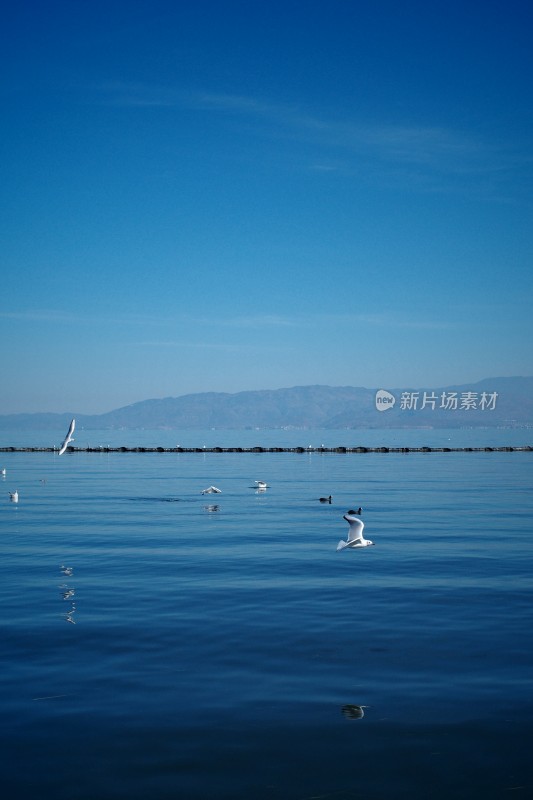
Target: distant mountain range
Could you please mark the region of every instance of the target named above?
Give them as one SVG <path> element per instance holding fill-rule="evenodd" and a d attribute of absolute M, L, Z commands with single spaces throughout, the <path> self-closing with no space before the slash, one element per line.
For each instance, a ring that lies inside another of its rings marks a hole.
<path fill-rule="evenodd" d="M 212 392 L 141 401 L 103 414 L 85 415 L 74 412 L 0 415 L 0 430 L 65 430 L 71 418 L 75 416 L 78 429 L 199 429 L 214 428 L 235 429 L 258 428 L 315 428 L 334 429 L 367 428 L 406 428 L 429 427 L 440 428 L 475 427 L 514 427 L 533 426 L 533 377 L 488 378 L 473 384 L 438 387 L 392 389 L 379 386 L 380 390 L 357 387 L 334 387 L 319 385 L 272 390 L 245 391 L 233 394 Z"/>

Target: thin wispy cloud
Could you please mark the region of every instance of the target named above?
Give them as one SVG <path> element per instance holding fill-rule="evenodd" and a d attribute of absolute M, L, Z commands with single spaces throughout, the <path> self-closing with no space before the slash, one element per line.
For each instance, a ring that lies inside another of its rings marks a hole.
<path fill-rule="evenodd" d="M 293 317 L 288 317 L 272 314 L 264 314 L 262 315 L 256 315 L 231 317 L 224 320 L 215 320 L 216 324 L 222 324 L 226 326 L 249 328 L 255 328 L 270 327 L 275 328 L 298 327 L 307 326 L 311 324 L 308 319 Z"/>
<path fill-rule="evenodd" d="M 0 311 L 0 319 L 4 319 L 9 320 L 25 322 L 39 322 L 62 323 L 68 323 L 77 318 L 75 314 L 70 312 L 66 312 L 61 310 L 38 310 L 16 311 Z"/>
<path fill-rule="evenodd" d="M 126 313 L 113 316 L 113 324 L 118 323 L 122 325 L 141 326 L 147 325 L 161 327 L 183 324 L 189 328 L 210 326 L 240 328 L 280 328 L 308 326 L 311 322 L 305 317 L 291 317 L 275 314 L 263 314 L 242 316 L 220 315 L 213 317 L 198 316 L 185 313 L 172 316 Z M 101 314 L 80 313 L 73 311 L 58 309 L 36 309 L 23 311 L 0 311 L 0 318 L 13 321 L 72 325 L 73 323 L 94 325 L 109 323 L 109 318 Z"/>
<path fill-rule="evenodd" d="M 234 124 L 241 122 L 248 135 L 255 130 L 257 136 L 274 139 L 284 138 L 316 146 L 321 153 L 320 157 L 310 160 L 307 168 L 313 172 L 354 174 L 364 172 L 394 179 L 394 170 L 405 170 L 395 176 L 404 181 L 412 178 L 418 188 L 441 190 L 445 187 L 435 183 L 428 185 L 428 176 L 452 176 L 466 180 L 488 176 L 503 178 L 521 164 L 524 168 L 531 167 L 530 159 L 464 131 L 440 125 L 414 125 L 362 120 L 351 117 L 333 119 L 321 114 L 314 114 L 296 105 L 272 102 L 257 97 L 226 93 L 182 91 L 168 87 L 116 82 L 100 86 L 100 93 L 106 103 L 120 106 L 186 109 L 232 119 Z"/>
<path fill-rule="evenodd" d="M 404 165 L 463 175 L 503 173 L 522 161 L 521 156 L 513 156 L 488 142 L 466 132 L 443 126 L 366 122 L 349 119 L 333 119 L 304 112 L 296 106 L 266 102 L 250 97 L 227 94 L 200 93 L 191 101 L 197 108 L 209 111 L 231 113 L 244 119 L 270 123 L 272 133 L 303 139 L 319 146 L 392 164 Z M 311 163 L 310 169 L 328 172 L 349 168 L 349 163 L 338 159 Z"/>
<path fill-rule="evenodd" d="M 451 327 L 455 324 L 445 320 L 433 320 L 406 318 L 402 318 L 392 313 L 377 312 L 359 313 L 354 314 L 324 313 L 315 308 L 311 313 L 299 314 L 290 317 L 277 315 L 263 315 L 222 318 L 218 317 L 202 318 L 191 318 L 191 324 L 203 328 L 207 326 L 225 328 L 259 329 L 266 328 L 277 329 L 288 328 L 295 329 L 314 328 L 322 326 L 331 326 L 350 325 L 376 327 L 416 328 L 425 329 L 446 329 Z"/>
<path fill-rule="evenodd" d="M 491 148 L 466 134 L 439 126 L 421 126 L 360 122 L 348 119 L 340 120 L 329 119 L 302 112 L 299 108 L 293 106 L 263 102 L 253 98 L 233 95 L 199 94 L 196 99 L 196 106 L 205 110 L 234 113 L 244 117 L 268 120 L 278 131 L 283 130 L 289 135 L 304 137 L 317 143 L 367 155 L 371 153 L 387 160 L 438 166 L 442 168 L 444 158 L 448 162 L 478 159 Z"/>
<path fill-rule="evenodd" d="M 30 309 L 23 311 L 0 311 L 0 319 L 30 323 L 43 323 L 55 325 L 71 325 L 75 324 L 86 325 L 105 325 L 110 323 L 110 317 L 103 314 L 97 313 L 78 312 L 74 310 L 50 309 Z M 124 325 L 141 326 L 151 325 L 158 326 L 171 321 L 170 317 L 166 320 L 157 315 L 138 314 L 132 313 L 113 314 L 112 323 Z"/>
<path fill-rule="evenodd" d="M 343 314 L 327 315 L 321 315 L 322 324 L 334 324 L 338 326 L 352 326 L 374 328 L 374 329 L 385 328 L 435 330 L 445 330 L 457 327 L 455 321 L 434 319 L 429 320 L 423 318 L 403 317 L 394 312 L 376 312 L 372 313 Z"/>
<path fill-rule="evenodd" d="M 273 330 L 314 328 L 318 326 L 358 326 L 380 328 L 403 328 L 443 330 L 457 327 L 458 323 L 449 320 L 429 319 L 401 316 L 394 312 L 329 313 L 316 309 L 309 313 L 294 314 L 290 316 L 277 314 L 233 315 L 209 317 L 184 313 L 170 317 L 143 314 L 125 313 L 113 317 L 113 323 L 135 327 L 173 328 L 184 326 L 189 331 L 196 331 L 208 328 L 255 330 L 268 329 Z M 39 323 L 55 325 L 104 325 L 109 323 L 109 318 L 102 315 L 50 309 L 51 310 L 0 311 L 0 319 L 30 323 Z M 137 342 L 138 345 L 232 349 L 248 348 L 248 345 L 197 342 L 187 339 L 151 339 Z"/>
<path fill-rule="evenodd" d="M 201 342 L 189 340 L 146 340 L 137 342 L 130 343 L 130 346 L 141 347 L 146 347 L 158 349 L 164 348 L 173 349 L 183 349 L 203 351 L 212 351 L 236 353 L 253 353 L 271 351 L 281 351 L 285 352 L 291 348 L 285 344 L 277 346 L 273 345 L 258 345 L 255 343 L 235 343 L 213 342 Z"/>
<path fill-rule="evenodd" d="M 179 95 L 172 89 L 168 87 L 129 82 L 114 81 L 102 84 L 93 88 L 95 98 L 95 102 L 117 107 L 146 108 L 165 108 L 174 107 L 180 103 Z"/>

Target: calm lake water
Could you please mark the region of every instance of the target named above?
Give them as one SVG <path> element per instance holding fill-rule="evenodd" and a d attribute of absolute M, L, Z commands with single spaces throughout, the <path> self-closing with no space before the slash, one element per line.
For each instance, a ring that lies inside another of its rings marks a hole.
<path fill-rule="evenodd" d="M 453 798 L 533 797 L 533 669 L 532 580 L 533 452 L 436 454 L 179 453 L 0 453 L 0 465 L 8 471 L 0 486 L 1 710 L 2 796 L 65 800 L 259 800 Z M 75 444 L 217 446 L 376 446 L 490 446 L 531 444 L 531 431 L 288 431 L 86 432 L 79 432 Z M 337 542 L 348 533 L 343 513 L 360 505 L 372 548 L 336 552 Z M 0 443 L 50 445 L 62 438 L 48 434 L 0 435 Z M 222 494 L 202 495 L 200 491 L 213 483 Z M 269 482 L 265 493 L 253 489 L 255 479 Z M 8 491 L 19 490 L 19 504 L 10 502 Z M 332 494 L 332 504 L 320 504 L 317 498 Z"/>

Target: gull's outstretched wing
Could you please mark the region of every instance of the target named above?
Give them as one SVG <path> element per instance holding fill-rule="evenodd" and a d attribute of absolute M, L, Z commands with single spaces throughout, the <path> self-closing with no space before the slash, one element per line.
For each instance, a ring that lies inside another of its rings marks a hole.
<path fill-rule="evenodd" d="M 349 543 L 348 541 L 340 540 L 337 546 L 337 551 L 341 550 L 347 547 L 348 547 Z"/>
<path fill-rule="evenodd" d="M 349 515 L 345 515 L 344 518 L 349 524 L 348 541 L 349 543 L 358 539 L 362 539 L 363 537 L 364 522 L 360 518 Z"/>

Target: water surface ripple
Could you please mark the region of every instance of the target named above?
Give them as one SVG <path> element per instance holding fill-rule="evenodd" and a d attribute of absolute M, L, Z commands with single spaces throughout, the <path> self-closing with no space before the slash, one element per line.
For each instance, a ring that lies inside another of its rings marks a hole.
<path fill-rule="evenodd" d="M 140 798 L 203 800 L 338 798 L 497 798 L 533 796 L 533 768 L 531 764 L 533 635 L 531 621 L 533 453 L 488 453 L 425 455 L 182 454 L 177 458 L 153 454 L 6 454 L 0 515 L 3 557 L 0 561 L 2 750 L 4 796 L 11 798 L 129 800 Z M 347 529 L 343 513 L 362 505 L 365 533 L 377 546 L 356 551 L 335 552 Z M 252 488 L 255 480 L 266 480 L 271 488 L 261 493 Z M 200 494 L 211 483 L 221 488 L 219 496 Z M 19 504 L 9 502 L 8 491 L 19 489 Z M 320 504 L 317 498 L 332 494 L 332 503 Z"/>

